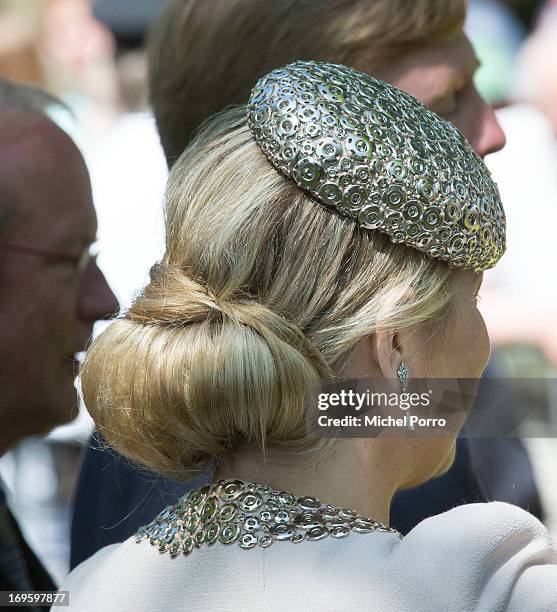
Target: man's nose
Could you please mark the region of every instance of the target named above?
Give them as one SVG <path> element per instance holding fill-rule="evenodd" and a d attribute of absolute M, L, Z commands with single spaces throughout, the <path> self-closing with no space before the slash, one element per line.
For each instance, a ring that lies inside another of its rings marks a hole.
<path fill-rule="evenodd" d="M 501 150 L 506 145 L 506 137 L 493 109 L 482 100 L 482 116 L 481 126 L 476 143 L 473 143 L 474 149 L 482 158 L 491 153 Z"/>
<path fill-rule="evenodd" d="M 114 294 L 110 288 L 102 272 L 93 260 L 84 271 L 80 283 L 80 288 L 77 305 L 78 315 L 82 320 L 93 322 L 98 320 L 105 319 L 117 313 L 119 309 L 119 304 Z"/>

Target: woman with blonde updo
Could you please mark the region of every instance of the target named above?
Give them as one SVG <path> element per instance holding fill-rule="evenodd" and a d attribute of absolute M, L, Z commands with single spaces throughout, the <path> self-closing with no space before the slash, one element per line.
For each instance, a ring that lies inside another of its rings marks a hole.
<path fill-rule="evenodd" d="M 557 604 L 557 560 L 544 527 L 530 514 L 505 503 L 470 504 L 422 522 L 404 538 L 388 526 L 390 501 L 397 490 L 416 485 L 447 470 L 454 458 L 454 435 L 423 437 L 412 433 L 390 437 L 318 438 L 307 431 L 307 393 L 317 383 L 350 379 L 399 380 L 403 392 L 411 379 L 479 378 L 489 357 L 489 337 L 475 301 L 484 271 L 497 263 L 505 248 L 505 222 L 497 190 L 482 162 L 455 128 L 394 87 L 341 66 L 301 61 L 267 75 L 255 86 L 248 106 L 229 110 L 211 121 L 173 168 L 166 196 L 166 253 L 132 307 L 90 346 L 81 371 L 82 396 L 102 435 L 119 451 L 155 471 L 183 480 L 212 465 L 215 481 L 181 499 L 124 543 L 107 547 L 73 571 L 64 587 L 75 609 L 150 610 L 379 610 L 383 611 L 548 610 Z"/>

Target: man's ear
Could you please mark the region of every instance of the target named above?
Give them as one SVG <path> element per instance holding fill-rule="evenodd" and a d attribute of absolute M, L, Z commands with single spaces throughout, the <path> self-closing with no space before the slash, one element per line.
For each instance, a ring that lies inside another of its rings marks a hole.
<path fill-rule="evenodd" d="M 377 363 L 382 374 L 385 378 L 390 379 L 396 378 L 396 372 L 402 360 L 402 355 L 398 340 L 398 336 L 396 332 L 388 331 L 380 331 L 375 334 L 374 339 Z"/>

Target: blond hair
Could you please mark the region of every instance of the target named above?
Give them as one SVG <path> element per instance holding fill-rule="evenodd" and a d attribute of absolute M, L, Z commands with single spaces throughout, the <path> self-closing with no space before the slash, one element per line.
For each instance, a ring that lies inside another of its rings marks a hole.
<path fill-rule="evenodd" d="M 151 281 L 124 317 L 114 322 L 89 348 L 80 374 L 85 403 L 104 437 L 122 453 L 152 469 L 178 478 L 245 445 L 253 448 L 286 447 L 292 451 L 317 448 L 318 442 L 305 436 L 304 397 L 309 385 L 320 379 L 329 380 L 341 371 L 346 357 L 360 339 L 379 330 L 395 330 L 444 317 L 451 300 L 451 272 L 447 266 L 405 246 L 393 244 L 382 234 L 361 229 L 353 222 L 322 206 L 273 168 L 253 140 L 245 116 L 245 108 L 229 110 L 212 122 L 180 159 L 171 173 L 166 200 L 166 252 L 162 261 L 152 268 Z"/>
<path fill-rule="evenodd" d="M 415 49 L 440 44 L 462 27 L 466 12 L 466 0 L 172 0 L 152 33 L 149 45 L 149 69 L 150 95 L 162 144 L 170 166 L 181 153 L 194 132 L 203 121 L 230 105 L 243 104 L 249 97 L 250 89 L 259 77 L 274 69 L 299 59 L 306 59 L 345 64 L 362 71 L 371 73 L 390 64 Z"/>

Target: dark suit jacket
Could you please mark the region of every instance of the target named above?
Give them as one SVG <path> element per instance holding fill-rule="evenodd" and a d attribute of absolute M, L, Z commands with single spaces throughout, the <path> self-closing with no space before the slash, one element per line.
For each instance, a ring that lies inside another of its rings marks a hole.
<path fill-rule="evenodd" d="M 57 589 L 53 581 L 41 564 L 26 542 L 14 518 L 6 505 L 4 495 L 0 488 L 0 591 L 32 590 L 39 591 L 56 591 Z M 48 606 L 32 606 L 25 609 L 38 610 L 49 610 Z"/>
<path fill-rule="evenodd" d="M 210 479 L 210 474 L 205 474 L 187 484 L 167 480 L 151 472 L 133 465 L 126 459 L 111 449 L 106 449 L 106 444 L 98 434 L 94 434 L 85 450 L 78 484 L 75 497 L 71 533 L 71 551 L 70 564 L 71 570 L 104 546 L 127 539 L 141 526 L 151 521 L 154 516 L 167 505 L 172 504 L 188 490 L 200 486 Z"/>

